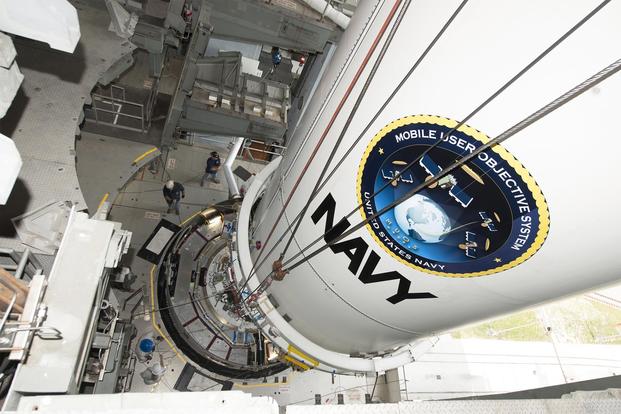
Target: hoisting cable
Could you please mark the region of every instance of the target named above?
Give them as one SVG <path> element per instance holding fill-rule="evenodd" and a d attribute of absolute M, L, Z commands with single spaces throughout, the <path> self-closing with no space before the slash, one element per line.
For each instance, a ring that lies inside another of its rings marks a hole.
<path fill-rule="evenodd" d="M 321 104 L 314 115 L 313 119 L 301 140 L 301 143 L 295 152 L 286 168 L 283 164 L 283 170 L 276 190 L 267 204 L 264 211 L 269 211 L 277 196 L 282 187 L 283 181 L 283 177 L 287 176 L 301 153 L 306 147 L 307 142 L 317 126 L 332 98 L 341 84 L 355 57 L 362 46 L 363 41 L 369 33 L 371 28 L 378 17 L 380 11 L 388 0 L 378 0 L 374 6 L 371 15 L 358 35 L 354 45 L 348 52 L 347 56 L 336 75 L 334 80 L 322 100 Z M 266 217 L 265 212 L 253 229 L 253 234 L 261 227 Z M 301 123 L 297 123 L 290 135 L 290 137 L 294 136 Z M 324 63 L 325 64 L 331 60 L 331 52 L 329 52 Z M 300 118 L 305 116 L 305 109 L 300 114 Z M 318 75 L 323 76 L 323 68 Z M 259 258 L 263 252 L 259 252 Z M 312 90 L 314 91 L 317 85 Z"/>
<path fill-rule="evenodd" d="M 612 0 L 604 0 L 596 7 L 533 60 L 494 93 L 446 134 L 449 135 L 464 124 L 530 69 L 585 23 L 589 20 Z M 316 239 L 295 255 L 284 263 L 282 258 L 275 262 L 279 264 L 278 273 L 292 271 L 292 267 L 285 269 L 284 267 L 323 239 L 325 234 Z M 439 145 L 442 142 L 439 140 L 424 151 L 421 155 L 411 162 L 395 175 L 394 179 L 398 179 L 406 170 L 410 168 L 431 150 Z M 362 133 L 351 147 L 349 151 L 343 156 L 324 183 L 327 182 L 349 153 L 362 137 Z M 369 200 L 374 198 L 391 183 L 387 182 L 370 196 Z M 364 205 L 360 203 L 342 219 L 344 220 L 350 217 Z M 256 289 L 260 288 L 266 280 L 272 278 L 274 271 L 272 271 Z M 331 242 L 322 247 L 321 252 L 337 241 L 332 239 Z M 423 187 L 437 181 L 435 178 L 425 183 Z M 276 221 L 273 228 L 277 225 L 281 216 L 279 216 Z M 445 175 L 446 170 L 441 174 L 434 177 L 440 177 Z M 358 229 L 365 224 L 353 226 Z M 312 257 L 320 252 L 312 252 Z M 288 232 L 291 227 L 291 225 L 284 231 Z M 296 268 L 303 260 L 295 264 Z M 338 239 L 339 240 L 346 236 L 341 235 Z M 351 234 L 351 230 L 343 234 Z"/>
<path fill-rule="evenodd" d="M 454 127 L 448 131 L 446 135 L 448 136 L 463 125 L 512 84 L 523 75 L 573 33 L 580 27 L 589 20 L 606 5 L 612 0 L 604 0 L 588 14 L 559 38 L 493 94 Z M 374 121 L 381 113 L 388 103 L 387 101 L 376 113 L 372 120 L 354 142 L 346 153 L 341 158 L 326 179 L 311 196 L 306 204 L 310 204 L 319 191 L 321 190 L 362 138 Z M 396 180 L 408 169 L 420 160 L 425 155 L 434 148 L 438 146 L 442 141 L 438 140 L 399 172 L 395 176 Z M 388 181 L 368 198 L 372 199 L 390 185 Z M 347 218 L 354 214 L 361 206 L 358 206 L 344 217 Z M 301 220 L 303 214 L 299 214 L 291 223 Z M 396 87 L 400 89 L 406 78 Z M 322 239 L 317 239 L 310 246 L 320 241 Z M 396 91 L 388 98 L 392 99 L 396 93 Z M 285 232 L 289 232 L 290 225 Z M 299 227 L 299 222 L 295 224 Z M 277 220 L 275 225 L 279 222 Z M 273 248 L 270 253 L 274 250 Z"/>
<path fill-rule="evenodd" d="M 370 47 L 341 99 L 321 137 L 307 161 L 305 166 L 294 185 L 286 201 L 280 211 L 266 239 L 263 244 L 263 247 L 256 259 L 254 263 L 258 262 L 266 248 L 292 197 L 315 156 L 344 105 L 374 52 L 385 32 L 389 24 L 403 0 L 397 0 L 391 9 L 389 13 L 375 37 Z M 251 277 L 259 266 L 253 264 L 246 280 L 239 290 L 242 291 L 247 285 Z M 259 264 L 262 265 L 267 257 L 274 251 L 275 245 Z"/>
<path fill-rule="evenodd" d="M 594 9 L 528 64 L 456 125 L 447 132 L 445 136 L 449 136 L 467 122 L 516 81 L 521 77 L 566 39 L 611 1 L 612 0 L 604 0 Z M 379 109 L 363 131 L 354 142 L 332 170 L 327 178 L 311 195 L 301 212 L 294 220 L 298 220 L 294 231 L 290 237 L 285 250 L 289 247 L 291 240 L 300 224 L 301 219 L 308 208 L 313 199 L 333 175 L 362 138 L 389 102 L 388 100 Z M 434 148 L 441 144 L 442 140 L 438 140 L 395 175 L 394 179 L 396 180 L 408 169 L 417 163 Z M 392 181 L 389 181 L 382 186 L 368 198 L 372 199 L 390 185 Z M 396 88 L 394 92 L 390 95 L 389 99 L 393 98 L 411 73 L 409 72 L 404 79 Z M 363 205 L 359 205 L 344 218 L 348 218 L 358 210 Z"/>
<path fill-rule="evenodd" d="M 271 238 L 287 207 L 305 174 L 332 126 L 364 70 L 371 57 L 375 51 L 389 24 L 402 2 L 402 0 L 396 0 L 387 17 L 378 32 L 364 58 L 348 86 L 343 96 L 337 106 L 328 123 L 299 176 L 293 186 L 285 202 L 279 212 L 275 222 L 263 244 L 263 249 L 265 249 Z M 262 255 L 262 249 L 257 259 Z"/>
<path fill-rule="evenodd" d="M 292 270 L 341 240 L 350 235 L 368 223 L 380 216 L 426 187 L 434 183 L 455 169 L 460 167 L 480 153 L 490 148 L 503 142 L 538 120 L 547 115 L 599 83 L 621 70 L 621 59 L 619 59 L 554 100 L 541 108 L 485 144 L 479 147 L 469 154 L 461 158 L 443 170 L 432 178 L 417 186 L 406 194 L 390 203 L 386 206 L 316 250 L 297 262 L 282 270 L 287 272 Z M 301 255 L 316 242 L 315 241 L 283 264 L 285 266 Z M 322 239 L 327 233 L 318 238 Z"/>
<path fill-rule="evenodd" d="M 508 81 L 492 94 L 482 103 L 456 125 L 447 132 L 445 136 L 448 136 L 462 126 L 528 71 L 585 23 L 612 0 L 604 0 L 595 8 L 541 53 Z M 422 159 L 427 154 L 441 143 L 441 139 L 436 141 L 412 161 L 395 174 L 394 180 L 384 183 L 380 188 L 370 195 L 368 199 L 372 199 L 388 187 L 393 181 L 398 179 L 402 174 Z M 329 180 L 332 175 L 345 159 L 349 152 L 348 151 L 341 159 L 332 171 L 327 180 Z M 359 204 L 343 218 L 346 219 L 350 217 L 364 205 Z M 361 134 L 351 146 L 350 151 L 357 145 L 363 134 Z M 322 239 L 318 238 L 307 247 L 314 245 Z M 309 205 L 314 195 L 311 195 L 311 199 L 308 202 Z"/>
<path fill-rule="evenodd" d="M 319 184 L 324 174 L 324 172 L 330 164 L 332 159 L 332 154 L 314 188 L 308 201 L 301 212 L 296 216 L 290 225 L 289 228 L 295 224 L 296 226 L 288 241 L 286 246 L 280 257 L 284 257 L 293 238 L 301 223 L 301 220 L 306 212 L 315 196 L 319 193 L 360 140 L 364 136 L 371 126 L 405 83 L 432 49 L 469 0 L 464 0 L 453 13 L 423 52 L 409 70 L 372 118 L 352 145 L 348 149 L 324 181 Z M 263 259 L 255 268 L 260 268 L 288 233 L 288 228 L 280 237 Z M 343 136 L 345 131 L 342 130 L 340 138 Z M 250 276 L 253 276 L 251 271 Z"/>
<path fill-rule="evenodd" d="M 405 15 L 411 3 L 411 0 L 406 0 L 403 5 L 390 31 L 366 80 L 348 116 L 344 125 L 341 129 L 339 136 L 322 169 L 321 173 L 314 186 L 310 197 L 298 215 L 300 217 L 291 233 L 283 250 L 280 255 L 280 260 L 282 260 L 287 252 L 294 237 L 302 222 L 302 220 L 311 203 L 313 195 L 316 194 L 317 190 L 341 144 L 343 139 L 365 96 L 367 91 L 373 80 L 377 71 L 385 56 L 387 51 L 390 46 L 395 35 L 398 30 Z"/>

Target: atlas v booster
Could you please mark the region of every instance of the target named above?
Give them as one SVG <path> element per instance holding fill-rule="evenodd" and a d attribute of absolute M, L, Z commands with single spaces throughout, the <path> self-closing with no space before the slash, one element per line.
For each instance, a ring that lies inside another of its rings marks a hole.
<path fill-rule="evenodd" d="M 611 177 L 621 177 L 618 167 L 620 144 L 616 125 L 621 97 L 621 74 L 617 74 L 574 97 L 503 142 L 488 149 L 443 175 L 447 168 L 620 58 L 621 39 L 621 2 L 611 2 L 598 9 L 599 1 L 507 2 L 483 1 L 415 1 L 401 17 L 403 1 L 362 1 L 291 137 L 287 152 L 255 177 L 240 210 L 233 262 L 245 297 L 253 295 L 263 333 L 298 365 L 345 371 L 382 371 L 412 361 L 422 339 L 465 325 L 615 282 L 620 278 L 619 219 L 620 192 L 609 186 Z M 294 220 L 304 209 L 300 224 L 284 257 L 285 244 L 297 225 Z M 508 87 L 493 98 L 494 93 L 518 74 Z M 427 182 L 431 184 L 409 196 L 411 190 Z M 365 226 L 346 234 L 363 220 L 369 220 Z M 311 254 L 330 241 L 330 248 Z M 308 202 L 318 181 L 320 190 Z M 550 47 L 541 59 L 527 66 Z M 420 58 L 410 77 L 405 76 Z M 271 280 L 277 272 L 284 280 Z M 561 39 L 575 25 L 577 29 Z"/>

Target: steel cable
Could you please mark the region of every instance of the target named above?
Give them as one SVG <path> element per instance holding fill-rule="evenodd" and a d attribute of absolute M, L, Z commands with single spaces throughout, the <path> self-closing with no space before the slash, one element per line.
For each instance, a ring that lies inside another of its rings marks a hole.
<path fill-rule="evenodd" d="M 548 47 L 507 82 L 491 95 L 487 99 L 464 118 L 454 127 L 449 130 L 446 134 L 448 136 L 462 126 L 522 76 L 566 39 L 607 5 L 612 0 L 604 0 L 589 13 Z M 388 103 L 387 101 L 378 111 L 371 121 L 350 147 L 330 173 L 326 180 L 321 184 L 316 192 L 312 194 L 307 204 L 311 202 L 320 190 L 321 190 L 366 133 L 374 120 L 379 116 Z M 415 164 L 433 149 L 442 142 L 438 140 L 395 175 L 394 179 L 397 180 L 404 172 Z M 372 199 L 386 189 L 392 182 L 386 182 L 368 198 Z M 360 204 L 344 217 L 350 218 L 362 205 Z M 300 222 L 303 214 L 299 214 L 297 219 L 296 228 L 299 227 L 299 220 Z M 320 237 L 308 246 L 312 246 L 322 239 Z M 407 78 L 405 78 L 397 87 L 399 90 Z M 284 237 L 291 227 L 293 222 L 285 231 Z M 390 97 L 391 100 L 396 93 L 396 91 Z M 265 261 L 269 255 L 269 253 L 264 260 Z"/>
<path fill-rule="evenodd" d="M 454 20 L 469 0 L 464 0 L 453 13 L 416 61 L 410 68 L 406 74 L 368 123 L 358 137 L 341 158 L 325 180 L 319 184 L 323 176 L 323 171 L 302 211 L 296 216 L 285 232 L 280 237 L 264 258 L 255 268 L 257 269 L 262 266 L 267 259 L 288 233 L 290 228 L 295 224 L 296 226 L 289 239 L 281 257 L 285 254 L 295 234 L 301 223 L 303 217 L 314 198 L 330 179 L 346 158 L 359 142 L 382 112 L 432 49 Z M 332 155 L 323 170 L 325 171 L 332 160 Z M 344 134 L 343 130 L 340 139 Z M 251 271 L 250 276 L 253 276 Z"/>
<path fill-rule="evenodd" d="M 291 191 L 288 198 L 281 209 L 278 216 L 265 241 L 263 247 L 255 261 L 258 262 L 266 248 L 277 225 L 284 214 L 285 209 L 292 197 L 319 148 L 323 142 L 336 118 L 345 103 L 371 57 L 384 34 L 387 27 L 401 4 L 401 0 L 396 1 L 375 38 L 363 61 L 356 72 L 345 93 L 341 99 L 334 114 L 332 116 L 328 125 L 322 134 L 321 138 L 315 147 L 303 170 Z M 246 280 L 239 290 L 241 291 L 246 287 L 250 278 L 254 273 L 265 261 L 281 241 L 283 237 L 281 237 L 259 264 L 252 267 Z M 333 150 L 332 158 L 340 143 L 340 139 Z M 377 61 L 372 70 L 373 75 L 377 69 Z M 364 91 L 368 88 L 369 79 L 366 80 Z M 381 54 L 385 53 L 386 45 L 383 46 Z M 406 0 L 409 7 L 410 0 Z"/>
<path fill-rule="evenodd" d="M 339 147 L 356 113 L 365 96 L 368 89 L 374 78 L 377 71 L 385 56 L 387 51 L 390 46 L 395 35 L 400 26 L 403 19 L 411 3 L 411 0 L 406 0 L 403 5 L 380 51 L 357 99 L 350 112 L 335 144 L 327 160 L 324 165 L 320 175 L 316 182 L 308 200 L 299 214 L 300 218 L 297 222 L 286 243 L 280 257 L 282 259 L 288 250 L 293 239 L 299 228 L 303 218 L 311 203 L 315 194 Z M 352 145 L 349 149 L 351 152 Z"/>
<path fill-rule="evenodd" d="M 403 0 L 397 0 L 391 9 L 386 19 L 378 32 L 364 58 L 353 77 L 330 119 L 327 126 L 324 130 L 302 170 L 294 184 L 285 202 L 281 208 L 273 225 L 264 243 L 264 248 L 267 246 L 278 224 L 282 218 L 287 207 L 303 178 L 310 166 L 319 149 L 323 143 L 329 131 L 346 102 L 353 89 L 363 72 L 366 66 L 383 36 L 386 29 Z M 263 251 L 263 249 L 259 254 L 259 258 Z"/>
<path fill-rule="evenodd" d="M 417 186 L 406 194 L 390 203 L 386 206 L 316 250 L 303 259 L 284 269 L 286 271 L 292 270 L 300 265 L 359 229 L 371 221 L 380 216 L 426 187 L 436 182 L 447 174 L 464 164 L 482 152 L 505 141 L 533 123 L 552 112 L 599 83 L 621 70 L 621 59 L 619 59 L 538 110 L 511 127 L 487 143 L 477 148 L 469 154 L 461 158 L 446 168 L 429 180 Z M 323 237 L 322 236 L 284 263 L 285 266 L 290 263 L 302 254 Z"/>
<path fill-rule="evenodd" d="M 449 135 L 464 124 L 542 59 L 610 2 L 612 0 L 604 0 L 589 13 L 534 59 L 489 97 L 466 117 L 446 134 Z M 454 168 L 443 170 L 441 174 L 437 175 L 431 180 L 419 186 L 395 202 L 386 207 L 329 242 L 303 259 L 284 269 L 288 272 L 318 254 L 327 248 L 355 231 L 409 197 L 428 185 L 432 184 Z M 283 263 L 283 268 L 300 256 L 325 237 L 324 233 L 292 257 Z M 439 145 L 439 140 L 425 150 L 422 154 L 396 174 L 394 179 L 398 179 L 402 173 L 413 165 L 432 149 Z M 319 188 L 320 190 L 333 175 L 336 170 L 362 137 L 362 133 L 339 162 Z M 254 293 L 264 285 L 266 280 L 272 277 L 275 272 L 271 271 L 252 293 Z M 372 199 L 387 187 L 391 182 L 387 182 L 368 198 Z M 360 203 L 342 219 L 347 219 L 362 207 Z M 258 269 L 275 249 L 273 248 L 258 266 L 253 266 L 253 269 Z M 289 225 L 279 240 L 281 241 L 293 225 Z M 252 274 L 250 274 L 244 286 L 246 286 Z M 281 216 L 279 216 L 274 226 L 278 223 Z M 458 163 L 463 160 L 458 160 L 453 166 Z"/>
<path fill-rule="evenodd" d="M 511 85 L 521 77 L 553 50 L 566 39 L 595 15 L 612 0 L 604 0 L 590 12 L 548 47 L 491 95 L 482 103 L 445 134 L 447 136 L 457 130 L 503 92 Z M 392 181 L 397 180 L 408 169 L 414 165 L 427 154 L 441 143 L 441 140 L 438 140 L 430 146 L 394 176 L 394 180 L 385 183 L 377 190 L 369 196 L 369 200 L 373 199 L 390 185 Z M 332 176 L 336 170 L 358 143 L 370 125 L 370 123 L 350 147 L 349 151 L 344 155 L 320 188 L 322 188 Z M 344 218 L 346 219 L 350 217 L 363 206 L 362 202 L 349 212 Z M 321 240 L 321 237 L 311 243 L 308 247 L 312 246 Z M 377 117 L 383 109 L 383 107 L 376 113 Z M 397 85 L 400 88 L 402 84 Z M 290 227 L 285 231 L 288 232 Z M 309 204 L 312 199 L 312 194 Z"/>

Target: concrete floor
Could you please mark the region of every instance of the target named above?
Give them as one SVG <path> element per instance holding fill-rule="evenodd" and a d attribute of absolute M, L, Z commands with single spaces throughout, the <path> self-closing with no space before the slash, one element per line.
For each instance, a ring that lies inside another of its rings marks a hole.
<path fill-rule="evenodd" d="M 127 229 L 134 232 L 133 242 L 140 246 L 161 218 L 165 218 L 178 224 L 195 211 L 228 198 L 228 190 L 226 182 L 221 171 L 219 184 L 208 181 L 203 188 L 200 185 L 206 161 L 213 148 L 181 145 L 177 148 L 162 154 L 162 162 L 167 167 L 159 170 L 157 174 L 152 174 L 146 169 L 138 174 L 134 179 L 127 183 L 122 182 L 121 173 L 126 170 L 133 160 L 152 146 L 135 142 L 87 132 L 83 132 L 76 149 L 79 180 L 90 212 L 94 212 L 104 194 L 124 186 L 114 202 L 110 214 L 110 219 L 122 222 Z M 182 183 L 186 190 L 186 197 L 181 201 L 180 216 L 166 214 L 167 207 L 162 194 L 163 183 L 170 179 Z M 263 168 L 263 164 L 241 160 L 237 160 L 233 166 L 233 170 L 239 165 L 254 174 Z M 221 158 L 224 159 L 228 154 L 218 147 Z M 238 186 L 244 182 L 238 178 Z"/>
<path fill-rule="evenodd" d="M 98 205 L 104 194 L 113 190 L 124 184 L 121 180 L 120 174 L 129 167 L 134 159 L 152 147 L 148 145 L 82 131 L 82 138 L 76 141 L 76 167 L 80 186 L 90 214 L 94 213 L 97 209 Z"/>

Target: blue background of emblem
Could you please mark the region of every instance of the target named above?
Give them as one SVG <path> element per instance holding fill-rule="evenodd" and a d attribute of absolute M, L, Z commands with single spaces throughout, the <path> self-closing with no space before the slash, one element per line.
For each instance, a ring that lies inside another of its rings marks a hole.
<path fill-rule="evenodd" d="M 472 193 L 474 202 L 464 209 L 444 189 L 424 189 L 419 194 L 429 197 L 447 213 L 453 229 L 465 225 L 464 229 L 449 233 L 440 243 L 429 243 L 406 236 L 409 242 L 403 242 L 404 231 L 397 226 L 393 208 L 384 214 L 370 227 L 388 250 L 392 250 L 399 257 L 417 266 L 445 273 L 466 274 L 494 269 L 510 262 L 523 254 L 534 241 L 540 224 L 535 201 L 526 184 L 515 170 L 495 152 L 487 150 L 487 154 L 500 163 L 493 170 L 477 157 L 467 164 L 485 180 L 485 186 L 481 185 L 461 170 L 454 173 L 460 186 L 467 193 Z M 391 162 L 398 159 L 409 163 L 437 140 L 418 138 L 396 143 L 395 135 L 408 130 L 436 130 L 436 136 L 448 132 L 450 128 L 434 124 L 416 123 L 396 128 L 377 142 L 367 158 L 362 174 L 360 195 L 364 204 L 365 192 L 371 194 L 381 188 L 388 181 L 382 177 L 382 167 L 386 172 Z M 413 184 L 401 182 L 396 188 L 390 184 L 371 201 L 373 212 L 377 211 L 406 193 L 424 180 L 428 173 L 417 163 L 403 175 L 413 179 Z M 442 168 L 467 153 L 448 142 L 443 142 L 428 153 Z M 522 188 L 524 199 L 531 208 L 530 213 L 520 213 L 517 204 L 510 191 L 496 171 L 501 172 L 503 167 Z M 476 233 L 479 246 L 485 245 L 485 238 L 490 238 L 491 244 L 489 251 L 478 250 L 476 258 L 467 257 L 464 250 L 457 246 L 464 241 L 465 229 Z M 479 223 L 467 225 L 480 220 L 479 211 L 496 211 L 503 219 L 496 225 L 497 231 L 493 233 L 484 231 Z M 520 231 L 520 216 L 531 216 L 531 230 L 526 243 L 518 251 L 511 248 Z M 483 144 L 461 131 L 454 131 L 451 135 L 477 147 Z M 422 265 L 417 259 L 431 263 L 444 265 L 444 269 L 437 267 L 433 268 Z M 407 257 L 391 247 L 391 242 L 412 256 Z M 384 154 L 379 154 L 379 148 L 383 148 Z M 365 217 L 371 213 L 365 208 Z M 493 259 L 501 259 L 500 263 Z"/>

